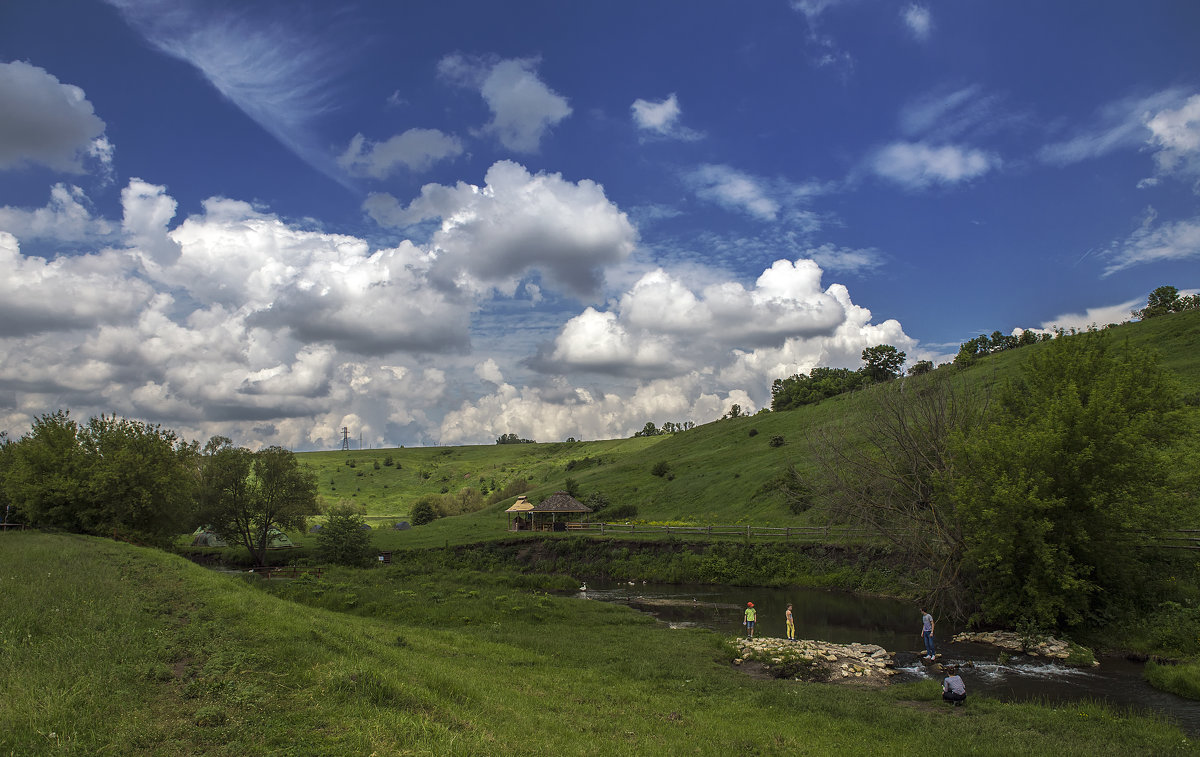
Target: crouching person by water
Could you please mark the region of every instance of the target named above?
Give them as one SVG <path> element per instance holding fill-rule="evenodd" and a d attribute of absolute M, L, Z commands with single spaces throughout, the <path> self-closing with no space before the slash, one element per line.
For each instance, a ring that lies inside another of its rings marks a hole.
<path fill-rule="evenodd" d="M 744 624 L 747 628 L 748 638 L 753 638 L 756 619 L 756 611 L 753 602 L 748 602 L 747 607 L 745 611 Z"/>
<path fill-rule="evenodd" d="M 961 706 L 966 698 L 966 692 L 965 685 L 959 673 L 958 669 L 954 665 L 947 668 L 948 676 L 944 679 L 943 686 L 943 700 L 953 703 L 956 706 Z"/>

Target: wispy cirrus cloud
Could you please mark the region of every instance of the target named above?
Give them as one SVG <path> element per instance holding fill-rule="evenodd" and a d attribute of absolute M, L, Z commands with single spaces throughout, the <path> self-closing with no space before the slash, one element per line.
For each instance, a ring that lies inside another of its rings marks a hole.
<path fill-rule="evenodd" d="M 1183 105 L 1187 98 L 1183 90 L 1172 88 L 1144 96 L 1123 98 L 1106 104 L 1099 109 L 1086 127 L 1078 128 L 1069 138 L 1045 145 L 1039 152 L 1041 161 L 1054 165 L 1067 165 L 1103 156 L 1120 149 L 1141 149 L 1153 136 L 1148 124 L 1158 114 Z"/>
<path fill-rule="evenodd" d="M 191 0 L 105 0 L 120 11 L 125 20 L 159 51 L 194 66 L 217 91 L 304 161 L 332 178 L 343 179 L 329 152 L 319 145 L 312 132 L 312 120 L 333 108 L 332 83 L 340 58 L 336 45 L 318 33 L 301 28 L 299 15 L 291 15 L 286 23 L 277 18 L 263 19 L 253 15 L 253 5 L 240 12 L 225 8 L 218 10 Z"/>
<path fill-rule="evenodd" d="M 949 185 L 971 180 L 987 173 L 1000 165 L 1000 157 L 985 150 L 958 145 L 933 145 L 922 142 L 895 142 L 877 151 L 869 162 L 871 170 L 879 176 L 909 189 L 919 190 L 935 185 Z"/>
<path fill-rule="evenodd" d="M 762 220 L 772 221 L 777 218 L 781 207 L 780 202 L 771 195 L 769 182 L 745 173 L 726 165 L 706 164 L 685 175 L 685 181 L 693 190 L 697 196 L 731 210 L 741 211 Z"/>
<path fill-rule="evenodd" d="M 1106 255 L 1110 262 L 1105 268 L 1102 275 L 1106 277 L 1121 270 L 1142 264 L 1200 259 L 1200 215 L 1164 224 L 1157 223 L 1157 212 L 1150 208 L 1140 227 L 1125 239 L 1112 244 Z"/>

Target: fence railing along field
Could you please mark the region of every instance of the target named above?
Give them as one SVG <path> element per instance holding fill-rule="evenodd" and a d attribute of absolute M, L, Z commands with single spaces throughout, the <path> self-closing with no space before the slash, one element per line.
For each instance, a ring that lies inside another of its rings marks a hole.
<path fill-rule="evenodd" d="M 712 537 L 728 537 L 792 541 L 825 541 L 842 538 L 850 539 L 870 537 L 870 533 L 865 530 L 840 527 L 779 527 L 747 525 L 655 525 L 627 523 L 584 522 L 566 524 L 566 530 L 576 532 L 581 531 L 603 534 L 646 534 L 684 535 Z"/>
<path fill-rule="evenodd" d="M 655 534 L 709 537 L 727 537 L 784 541 L 850 541 L 873 538 L 875 534 L 869 530 L 838 526 L 784 527 L 724 525 L 694 526 L 623 523 L 583 522 L 565 524 L 565 530 L 572 532 L 586 532 L 602 534 L 651 535 Z M 1200 551 L 1200 529 L 1180 529 L 1168 531 L 1149 539 L 1139 546 L 1151 548 L 1182 549 Z"/>

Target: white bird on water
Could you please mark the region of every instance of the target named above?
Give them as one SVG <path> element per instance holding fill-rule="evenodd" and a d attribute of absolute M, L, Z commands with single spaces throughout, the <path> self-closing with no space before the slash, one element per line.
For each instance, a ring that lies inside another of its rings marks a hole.
<path fill-rule="evenodd" d="M 587 592 L 587 587 L 586 582 L 579 587 L 579 591 L 583 592 Z"/>

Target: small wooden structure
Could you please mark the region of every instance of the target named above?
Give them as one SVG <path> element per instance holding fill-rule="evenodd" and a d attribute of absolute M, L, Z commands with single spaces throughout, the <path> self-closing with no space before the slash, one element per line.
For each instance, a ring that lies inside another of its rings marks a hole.
<path fill-rule="evenodd" d="M 532 526 L 532 517 L 530 514 L 534 508 L 533 504 L 529 502 L 526 495 L 520 495 L 515 503 L 504 512 L 509 513 L 508 530 L 531 530 Z"/>
<path fill-rule="evenodd" d="M 509 526 L 510 530 L 524 530 L 549 531 L 567 530 L 569 523 L 581 523 L 584 515 L 594 511 L 565 492 L 555 492 L 536 506 L 529 502 L 523 494 L 506 512 L 512 514 Z"/>

